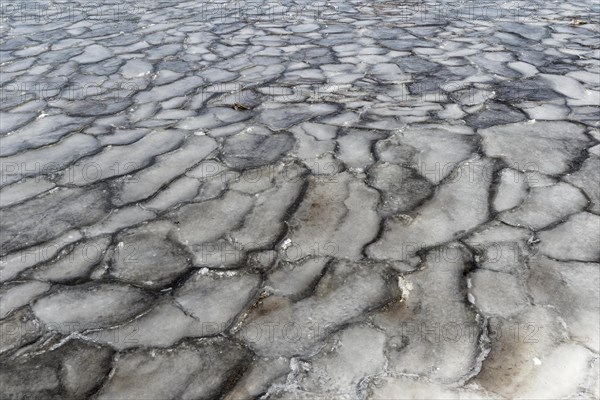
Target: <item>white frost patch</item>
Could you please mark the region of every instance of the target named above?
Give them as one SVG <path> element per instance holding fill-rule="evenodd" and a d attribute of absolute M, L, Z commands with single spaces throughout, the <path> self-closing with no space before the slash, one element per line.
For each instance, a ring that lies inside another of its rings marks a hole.
<path fill-rule="evenodd" d="M 401 300 L 399 301 L 403 302 L 406 301 L 409 295 L 413 288 L 413 286 L 411 282 L 407 281 L 404 277 L 400 276 L 398 276 L 398 286 L 401 291 Z"/>
<path fill-rule="evenodd" d="M 468 293 L 467 296 L 468 300 L 470 303 L 475 305 L 475 297 L 470 293 Z"/>

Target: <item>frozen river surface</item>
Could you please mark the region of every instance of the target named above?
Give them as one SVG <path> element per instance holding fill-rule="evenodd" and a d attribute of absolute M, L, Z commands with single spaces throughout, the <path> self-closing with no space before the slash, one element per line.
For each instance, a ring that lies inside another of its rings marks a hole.
<path fill-rule="evenodd" d="M 600 66 L 598 3 L 593 1 L 424 3 L 392 1 L 203 2 L 158 0 L 134 2 L 15 2 L 2 5 L 0 164 L 0 399 L 10 399 L 378 399 L 599 398 Z"/>

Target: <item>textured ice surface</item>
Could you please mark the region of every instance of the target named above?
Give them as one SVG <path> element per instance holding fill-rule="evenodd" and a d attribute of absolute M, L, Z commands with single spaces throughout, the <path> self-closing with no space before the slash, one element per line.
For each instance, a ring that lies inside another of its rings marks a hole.
<path fill-rule="evenodd" d="M 519 123 L 487 128 L 479 131 L 483 138 L 483 145 L 485 153 L 491 157 L 498 157 L 504 159 L 512 168 L 523 171 L 536 171 L 547 174 L 561 174 L 570 169 L 570 163 L 580 156 L 583 150 L 589 145 L 587 137 L 583 134 L 584 128 L 573 123 L 567 122 L 540 122 Z"/>
<path fill-rule="evenodd" d="M 95 222 L 105 215 L 109 205 L 107 191 L 103 186 L 98 186 L 91 190 L 72 188 L 58 188 L 43 195 L 16 205 L 0 210 L 1 219 L 0 226 L 2 230 L 0 238 L 3 254 L 27 247 L 53 239 L 72 228 L 85 226 Z"/>
<path fill-rule="evenodd" d="M 132 317 L 148 307 L 147 302 L 151 299 L 148 295 L 139 289 L 130 286 L 106 283 L 100 284 L 91 283 L 83 285 L 58 288 L 52 293 L 37 299 L 32 306 L 33 311 L 40 320 L 49 325 L 49 329 L 64 332 L 76 331 L 109 326 Z"/>
<path fill-rule="evenodd" d="M 600 283 L 600 266 L 596 263 L 570 262 L 557 261 L 540 255 L 530 261 L 531 271 L 527 281 L 533 301 L 538 304 L 552 306 L 560 316 L 566 322 L 567 328 L 573 340 L 598 352 L 600 340 L 599 333 L 596 328 L 599 322 L 600 308 L 598 301 L 599 297 L 596 289 Z"/>
<path fill-rule="evenodd" d="M 106 399 L 159 398 L 206 399 L 217 397 L 228 384 L 229 376 L 235 374 L 249 358 L 248 351 L 233 343 L 217 339 L 208 341 L 195 341 L 180 344 L 172 349 L 160 350 L 141 349 L 125 354 L 118 359 L 114 366 L 114 372 L 99 394 L 99 398 Z"/>
<path fill-rule="evenodd" d="M 368 253 L 371 257 L 379 259 L 407 259 L 421 250 L 453 240 L 486 221 L 488 217 L 488 200 L 491 181 L 492 161 L 485 159 L 473 159 L 460 164 L 448 181 L 440 185 L 430 200 L 418 207 L 412 212 L 405 214 L 400 214 L 395 218 L 389 219 L 385 222 L 383 234 L 379 240 L 369 246 Z"/>
<path fill-rule="evenodd" d="M 58 256 L 54 258 L 49 262 L 43 263 L 37 267 L 25 271 L 24 275 L 32 278 L 50 282 L 64 282 L 75 281 L 79 279 L 84 279 L 90 275 L 93 267 L 102 262 L 105 253 L 110 243 L 110 239 L 107 236 L 93 239 L 81 241 L 71 246 L 63 248 Z"/>
<path fill-rule="evenodd" d="M 540 252 L 555 259 L 566 260 L 597 261 L 600 256 L 600 250 L 597 239 L 600 234 L 600 216 L 590 213 L 584 212 L 572 216 L 563 223 L 540 233 Z M 577 240 L 569 240 L 566 238 L 577 238 Z"/>
<path fill-rule="evenodd" d="M 304 199 L 295 213 L 290 219 L 290 232 L 283 243 L 285 256 L 289 259 L 296 260 L 311 254 L 326 255 L 332 255 L 341 258 L 361 258 L 362 247 L 374 239 L 380 222 L 375 210 L 378 198 L 377 192 L 361 181 L 346 173 L 336 175 L 330 180 L 323 182 L 318 178 L 310 178 Z"/>
<path fill-rule="evenodd" d="M 377 313 L 372 319 L 375 324 L 391 334 L 391 339 L 387 345 L 389 368 L 396 373 L 423 376 L 438 382 L 456 382 L 465 379 L 470 373 L 479 353 L 480 318 L 467 302 L 466 283 L 463 277 L 469 265 L 469 256 L 462 247 L 452 246 L 441 247 L 429 253 L 420 271 L 399 279 L 403 300 Z M 452 346 L 447 345 L 452 341 Z"/>
<path fill-rule="evenodd" d="M 499 212 L 515 208 L 521 204 L 526 199 L 528 188 L 527 176 L 519 171 L 507 168 L 501 171 L 500 176 L 500 181 L 496 189 L 496 193 L 493 202 L 494 209 Z"/>
<path fill-rule="evenodd" d="M 181 175 L 211 153 L 216 147 L 214 140 L 204 136 L 205 137 L 192 137 L 178 149 L 166 154 L 157 157 L 154 161 L 153 165 L 133 175 L 115 181 L 116 191 L 118 191 L 118 202 L 124 204 L 142 200 L 151 196 L 168 183 L 175 178 Z"/>
<path fill-rule="evenodd" d="M 282 356 L 305 355 L 318 351 L 314 347 L 325 337 L 341 326 L 355 319 L 366 311 L 381 306 L 392 299 L 393 287 L 387 282 L 385 268 L 378 264 L 363 264 L 341 261 L 329 268 L 327 274 L 322 278 L 309 296 L 295 302 L 279 295 L 270 296 L 260 302 L 247 317 L 238 333 L 239 338 L 243 339 L 261 356 Z M 269 335 L 262 331 L 270 326 Z M 258 334 L 254 333 L 258 329 Z"/>
<path fill-rule="evenodd" d="M 38 354 L 31 358 L 4 361 L 0 370 L 0 383 L 3 389 L 3 395 L 10 397 L 27 397 L 31 396 L 51 399 L 68 398 L 84 398 L 91 393 L 102 382 L 103 378 L 110 370 L 113 352 L 110 348 L 98 346 L 88 342 L 77 340 L 72 340 L 55 349 Z"/>
<path fill-rule="evenodd" d="M 561 220 L 567 216 L 583 210 L 588 202 L 584 195 L 577 189 L 572 186 L 561 182 L 549 187 L 531 188 L 528 195 L 520 206 L 512 210 L 506 211 L 499 215 L 499 219 L 504 222 L 511 225 L 528 227 L 534 230 L 538 230 L 555 222 Z"/>
<path fill-rule="evenodd" d="M 42 2 L 2 5 L 0 133 L 0 399 L 228 399 L 600 399 L 599 299 L 600 243 L 600 103 L 598 6 L 591 0 L 495 2 L 415 2 L 344 0 L 317 2 L 302 0 L 239 2 L 224 1 Z"/>
<path fill-rule="evenodd" d="M 202 270 L 193 275 L 179 288 L 174 293 L 174 299 L 183 309 L 204 324 L 207 329 L 213 329 L 211 333 L 215 334 L 227 328 L 238 314 L 250 303 L 260 281 L 259 277 L 254 274 L 221 272 L 213 273 L 206 273 Z M 221 294 L 226 292 L 236 292 L 237 296 L 230 298 L 223 298 Z"/>
<path fill-rule="evenodd" d="M 162 222 L 153 222 L 123 232 L 116 237 L 116 244 L 112 249 L 112 255 L 110 261 L 110 267 L 106 274 L 122 281 L 133 283 L 139 286 L 154 287 L 160 287 L 168 284 L 188 269 L 189 265 L 187 254 L 181 247 L 169 240 L 168 235 L 175 225 L 160 221 Z"/>

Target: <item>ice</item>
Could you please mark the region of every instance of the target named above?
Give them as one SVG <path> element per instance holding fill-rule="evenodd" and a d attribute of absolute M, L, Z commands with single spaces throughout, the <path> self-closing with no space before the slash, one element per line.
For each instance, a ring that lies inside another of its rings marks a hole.
<path fill-rule="evenodd" d="M 91 273 L 91 269 L 96 265 L 101 262 L 111 240 L 105 236 L 100 238 L 79 242 L 73 245 L 72 248 L 63 249 L 57 257 L 50 262 L 45 263 L 33 269 L 26 272 L 25 276 L 44 281 L 55 282 L 67 282 L 85 278 Z"/>
<path fill-rule="evenodd" d="M 157 104 L 154 102 L 149 102 L 139 105 L 135 106 L 130 109 L 129 118 L 130 121 L 139 125 L 140 125 L 147 121 L 150 117 L 156 113 L 157 109 Z"/>
<path fill-rule="evenodd" d="M 112 55 L 111 51 L 107 48 L 101 45 L 91 45 L 87 46 L 82 54 L 78 56 L 73 58 L 73 60 L 81 64 L 85 64 L 96 63 L 103 60 L 107 59 Z"/>
<path fill-rule="evenodd" d="M 64 355 L 62 354 L 61 366 L 60 370 L 62 383 L 67 392 L 77 396 L 83 396 L 92 392 L 101 382 L 103 377 L 109 374 L 113 353 L 110 349 L 92 344 L 87 342 L 77 341 L 70 341 L 57 351 L 64 350 Z"/>
<path fill-rule="evenodd" d="M 134 225 L 151 220 L 156 218 L 156 214 L 151 211 L 146 210 L 136 205 L 134 206 L 124 207 L 119 209 L 115 209 L 107 216 L 94 225 L 84 228 L 83 232 L 86 237 L 93 237 L 101 235 L 110 234 L 114 233 L 126 227 Z"/>
<path fill-rule="evenodd" d="M 222 196 L 227 189 L 228 181 L 228 177 L 225 174 L 208 179 L 202 181 L 199 191 L 197 196 L 193 198 L 193 202 L 201 202 L 209 200 L 216 199 Z"/>
<path fill-rule="evenodd" d="M 5 157 L 0 161 L 0 173 L 1 185 L 9 184 L 20 180 L 28 176 L 35 176 L 43 174 L 51 174 L 65 168 L 73 162 L 89 154 L 96 152 L 101 147 L 96 139 L 87 135 L 79 134 L 74 134 L 51 146 L 47 146 L 43 148 L 20 153 L 16 155 Z"/>
<path fill-rule="evenodd" d="M 551 229 L 540 232 L 539 236 L 540 242 L 539 247 L 540 253 L 559 260 L 599 261 L 600 255 L 600 250 L 597 245 L 597 239 L 600 235 L 600 217 L 594 214 L 583 212 L 569 217 L 565 222 Z M 577 240 L 565 240 L 565 238 L 577 238 Z"/>
<path fill-rule="evenodd" d="M 379 198 L 378 193 L 347 173 L 334 175 L 331 179 L 322 181 L 314 178 L 309 179 L 309 186 L 303 200 L 295 213 L 289 221 L 290 229 L 286 240 L 290 240 L 291 246 L 283 249 L 284 258 L 292 261 L 300 259 L 308 255 L 333 256 L 341 258 L 358 259 L 362 258 L 362 247 L 370 242 L 376 237 L 379 227 L 379 219 L 374 210 Z"/>
<path fill-rule="evenodd" d="M 320 121 L 327 124 L 336 126 L 345 127 L 351 126 L 356 123 L 360 121 L 361 117 L 360 115 L 354 112 L 344 112 L 338 114 L 334 116 L 321 118 Z"/>
<path fill-rule="evenodd" d="M 68 334 L 74 332 L 111 326 L 131 318 L 146 309 L 150 300 L 150 296 L 141 290 L 131 286 L 113 283 L 97 283 L 63 287 L 46 296 L 40 298 L 33 303 L 32 308 L 34 313 L 50 330 Z"/>
<path fill-rule="evenodd" d="M 336 136 L 338 128 L 330 125 L 308 122 L 300 125 L 294 128 L 300 130 L 304 132 L 308 135 L 312 136 L 318 140 L 324 141 L 334 139 Z"/>
<path fill-rule="evenodd" d="M 398 64 L 401 69 L 409 73 L 425 73 L 434 71 L 440 67 L 437 63 L 430 60 L 426 57 L 416 56 L 407 56 L 399 59 Z"/>
<path fill-rule="evenodd" d="M 538 24 L 530 24 L 511 22 L 503 21 L 499 23 L 502 30 L 509 32 L 514 33 L 528 39 L 539 41 L 548 35 L 548 31 L 545 27 Z"/>
<path fill-rule="evenodd" d="M 143 77 L 151 73 L 153 70 L 152 64 L 140 59 L 133 59 L 126 62 L 120 70 L 122 75 L 126 79 L 133 79 Z"/>
<path fill-rule="evenodd" d="M 0 225 L 2 233 L 0 239 L 3 253 L 7 253 L 50 240 L 75 227 L 89 225 L 97 221 L 106 215 L 108 206 L 107 193 L 101 185 L 85 190 L 77 188 L 58 188 L 26 202 L 0 210 L 1 221 Z"/>
<path fill-rule="evenodd" d="M 377 140 L 384 138 L 380 133 L 372 132 L 364 130 L 351 130 L 345 132 L 345 134 L 337 139 L 338 147 L 338 159 L 345 163 L 349 167 L 364 170 L 374 162 L 371 152 L 371 144 Z"/>
<path fill-rule="evenodd" d="M 201 183 L 199 180 L 185 176 L 183 176 L 174 180 L 166 187 L 145 203 L 145 207 L 155 211 L 163 211 L 183 202 L 194 198 L 198 193 Z"/>
<path fill-rule="evenodd" d="M 108 275 L 114 277 L 120 281 L 132 283 L 140 287 L 157 288 L 167 285 L 190 267 L 186 252 L 168 238 L 169 233 L 174 229 L 175 225 L 165 221 L 157 221 L 121 232 L 115 239 L 116 245 L 113 249 Z"/>
<path fill-rule="evenodd" d="M 140 103 L 145 103 L 165 100 L 187 94 L 200 86 L 204 82 L 203 79 L 197 76 L 192 76 L 177 80 L 172 79 L 176 81 L 172 83 L 165 82 L 164 84 L 158 80 L 154 83 L 160 86 L 154 86 L 151 90 L 140 93 L 135 96 L 137 101 Z"/>
<path fill-rule="evenodd" d="M 470 291 L 474 299 L 474 304 L 480 311 L 489 316 L 501 316 L 507 318 L 521 311 L 529 303 L 521 283 L 516 276 L 500 272 L 482 269 L 476 271 L 470 275 L 471 283 L 472 287 Z"/>
<path fill-rule="evenodd" d="M 14 130 L 19 128 L 24 125 L 28 123 L 36 117 L 36 114 L 32 112 L 21 112 L 23 113 L 13 112 L 10 113 L 6 112 L 0 112 L 0 134 L 3 135 Z"/>
<path fill-rule="evenodd" d="M 243 218 L 250 212 L 254 204 L 253 199 L 238 192 L 228 191 L 221 198 L 207 201 L 201 203 L 185 205 L 179 209 L 173 217 L 175 222 L 178 226 L 174 232 L 174 238 L 181 243 L 193 249 L 195 245 L 200 253 L 203 251 L 201 244 L 211 242 L 219 238 L 243 222 Z"/>
<path fill-rule="evenodd" d="M 390 216 L 411 210 L 433 194 L 433 187 L 429 181 L 419 175 L 412 169 L 394 164 L 384 163 L 379 163 L 368 169 L 369 180 L 369 184 L 380 191 L 382 195 L 381 203 L 378 209 L 381 214 L 385 216 Z"/>
<path fill-rule="evenodd" d="M 47 283 L 36 281 L 27 281 L 22 283 L 16 283 L 4 286 L 0 288 L 0 319 L 3 319 L 13 311 L 28 303 L 33 299 L 46 292 L 51 286 Z"/>
<path fill-rule="evenodd" d="M 596 263 L 570 262 L 557 261 L 543 256 L 538 256 L 529 261 L 530 273 L 527 280 L 527 284 L 533 301 L 537 304 L 549 307 L 556 311 L 565 322 L 571 339 L 597 352 L 600 347 L 600 334 L 599 330 L 600 324 L 600 299 L 597 289 L 600 284 L 600 265 Z"/>
<path fill-rule="evenodd" d="M 527 119 L 523 113 L 515 109 L 500 103 L 495 103 L 491 102 L 486 104 L 483 109 L 471 114 L 465 118 L 466 122 L 471 126 L 475 128 L 488 128 L 497 125 L 501 125 L 523 121 Z"/>
<path fill-rule="evenodd" d="M 229 138 L 225 141 L 223 149 L 223 159 L 227 165 L 234 169 L 241 170 L 258 167 L 264 165 L 273 163 L 282 157 L 285 153 L 291 149 L 294 144 L 294 139 L 286 134 L 265 135 L 245 134 L 241 134 Z"/>
<path fill-rule="evenodd" d="M 79 116 L 93 117 L 102 116 L 110 116 L 118 113 L 130 107 L 132 103 L 130 99 L 121 99 L 123 100 L 106 102 L 95 100 L 88 100 L 80 103 L 67 105 L 63 108 L 68 115 Z M 113 93 L 114 96 L 118 95 Z"/>
<path fill-rule="evenodd" d="M 271 382 L 287 373 L 289 369 L 289 359 L 280 357 L 274 359 L 260 358 L 255 361 L 228 394 L 224 398 L 224 400 L 237 400 L 243 398 L 256 398 L 261 394 L 266 392 Z"/>
<path fill-rule="evenodd" d="M 113 184 L 119 192 L 117 204 L 125 204 L 138 201 L 149 197 L 155 193 L 162 187 L 167 184 L 175 178 L 183 174 L 193 166 L 209 155 L 212 151 L 216 149 L 216 144 L 214 140 L 205 136 L 199 137 L 191 137 L 179 148 L 168 153 L 156 157 L 152 165 L 137 173 L 120 179 Z"/>
<path fill-rule="evenodd" d="M 82 186 L 110 178 L 130 174 L 148 165 L 154 156 L 164 153 L 178 146 L 183 139 L 183 135 L 180 131 L 172 130 L 158 130 L 150 133 L 134 143 L 127 145 L 107 147 L 97 154 L 80 160 L 66 170 L 59 183 Z"/>
<path fill-rule="evenodd" d="M 113 372 L 98 394 L 98 399 L 105 399 L 180 398 L 186 400 L 212 398 L 220 393 L 228 382 L 229 375 L 240 369 L 250 356 L 246 350 L 230 341 L 221 339 L 185 342 L 170 349 L 137 349 L 122 355 L 115 363 Z"/>
<path fill-rule="evenodd" d="M 479 130 L 479 134 L 483 136 L 483 149 L 489 157 L 500 157 L 508 163 L 510 167 L 522 171 L 536 171 L 551 175 L 565 173 L 570 167 L 570 163 L 579 156 L 581 152 L 586 146 L 588 140 L 583 133 L 583 128 L 570 122 L 550 122 L 540 121 L 503 125 Z"/>
<path fill-rule="evenodd" d="M 187 110 L 163 110 L 154 116 L 155 119 L 160 120 L 176 120 L 192 116 L 195 114 L 193 111 Z"/>
<path fill-rule="evenodd" d="M 318 176 L 320 175 L 325 176 L 332 176 L 343 171 L 344 167 L 342 163 L 332 154 L 326 153 L 320 157 L 312 160 L 307 160 L 305 163 L 312 173 Z"/>
<path fill-rule="evenodd" d="M 0 260 L 0 281 L 10 280 L 26 269 L 51 259 L 64 247 L 81 239 L 82 235 L 77 231 L 69 231 L 64 234 L 48 242 L 19 251 L 5 255 Z"/>
<path fill-rule="evenodd" d="M 521 61 L 516 61 L 518 62 L 512 62 L 508 63 L 508 67 L 520 73 L 524 77 L 530 77 L 535 75 L 538 74 L 538 70 L 535 66 L 525 62 Z"/>
<path fill-rule="evenodd" d="M 59 141 L 64 136 L 70 133 L 78 131 L 90 121 L 84 118 L 77 118 L 61 115 L 51 115 L 41 118 L 37 118 L 30 123 L 13 132 L 9 135 L 0 137 L 0 156 L 6 156 L 11 155 L 23 150 L 36 148 Z"/>
<path fill-rule="evenodd" d="M 600 397 L 600 376 L 599 371 L 600 373 L 599 360 L 597 359 L 592 362 L 593 366 L 589 370 L 589 377 L 586 383 L 587 390 L 591 395 L 596 397 Z"/>
<path fill-rule="evenodd" d="M 510 4 L 424 4 L 377 1 L 300 2 L 239 4 L 184 0 L 130 4 L 103 1 L 67 16 L 64 7 L 10 8 L 2 20 L 0 143 L 0 399 L 305 399 L 579 399 L 598 398 L 600 249 L 600 97 L 598 27 L 589 4 L 572 0 L 551 3 L 533 0 Z"/>
<path fill-rule="evenodd" d="M 188 313 L 204 324 L 205 334 L 217 334 L 228 328 L 235 318 L 248 304 L 255 294 L 260 281 L 259 277 L 253 274 L 241 273 L 228 274 L 219 272 L 205 274 L 201 270 L 193 275 L 179 288 L 174 293 L 174 297 L 177 303 Z M 236 293 L 236 296 L 222 296 L 226 293 Z"/>
<path fill-rule="evenodd" d="M 295 104 L 294 107 L 270 108 L 263 110 L 260 115 L 261 121 L 270 128 L 277 131 L 289 128 L 301 122 L 309 120 L 313 118 L 330 114 L 336 111 L 337 107 L 327 104 Z"/>
<path fill-rule="evenodd" d="M 319 257 L 317 258 L 309 258 L 297 263 L 283 263 L 270 273 L 268 279 L 265 283 L 265 288 L 279 296 L 283 296 L 295 299 L 310 291 L 312 286 L 322 277 L 328 258 Z"/>
<path fill-rule="evenodd" d="M 54 183 L 43 177 L 32 177 L 30 178 L 26 178 L 17 183 L 0 188 L 0 207 L 5 207 L 19 203 L 29 199 L 47 191 L 55 187 Z"/>
<path fill-rule="evenodd" d="M 230 171 L 228 167 L 215 164 L 211 165 L 210 161 L 205 164 L 206 174 L 210 174 L 212 169 L 217 170 L 221 168 L 226 176 L 230 172 L 232 177 L 229 181 L 229 188 L 249 195 L 261 194 L 269 191 L 277 186 L 288 183 L 301 181 L 301 174 L 302 170 L 293 164 L 286 165 L 282 163 L 274 166 L 264 166 L 246 170 L 240 173 Z"/>
<path fill-rule="evenodd" d="M 325 78 L 322 71 L 319 69 L 314 69 L 309 68 L 287 72 L 282 80 L 283 83 L 293 82 L 303 84 L 312 84 L 325 82 Z M 324 61 L 329 62 L 329 59 L 325 59 Z M 318 62 L 316 59 L 312 62 Z"/>
<path fill-rule="evenodd" d="M 256 201 L 253 210 L 245 217 L 243 227 L 235 231 L 231 232 L 230 236 L 235 243 L 241 245 L 246 251 L 272 245 L 283 233 L 284 225 L 281 221 L 285 218 L 286 214 L 298 197 L 302 189 L 304 182 L 299 175 L 303 171 L 292 166 L 274 172 L 272 168 L 258 171 L 260 176 L 275 175 L 276 187 L 262 192 Z M 247 180 L 248 186 L 252 186 L 254 179 L 252 174 L 242 175 L 242 181 Z M 236 189 L 234 184 L 232 189 Z"/>
<path fill-rule="evenodd" d="M 475 158 L 460 164 L 449 181 L 441 185 L 431 199 L 405 216 L 400 216 L 396 219 L 386 220 L 382 236 L 367 248 L 367 253 L 370 257 L 378 259 L 393 259 L 406 260 L 422 249 L 448 242 L 481 224 L 488 219 L 488 206 L 487 202 L 489 189 L 491 182 L 490 172 L 493 164 L 490 160 Z"/>
<path fill-rule="evenodd" d="M 278 253 L 274 250 L 263 250 L 261 251 L 254 251 L 250 253 L 245 261 L 246 265 L 250 270 L 255 272 L 262 273 L 269 270 L 276 265 L 278 265 L 280 261 L 278 257 Z"/>
<path fill-rule="evenodd" d="M 526 381 L 519 385 L 514 396 L 518 398 L 543 398 L 548 399 L 556 397 L 563 398 L 577 392 L 579 387 L 584 383 L 587 377 L 590 363 L 593 356 L 588 350 L 583 347 L 572 344 L 562 344 L 553 351 L 541 359 L 542 364 L 532 372 Z"/>
<path fill-rule="evenodd" d="M 490 352 L 482 363 L 480 372 L 473 381 L 484 388 L 505 397 L 518 398 L 519 385 L 526 386 L 536 372 L 535 358 L 543 360 L 544 355 L 550 353 L 565 337 L 566 332 L 552 311 L 541 307 L 534 307 L 525 308 L 521 314 L 509 319 L 498 317 L 489 320 L 488 332 L 490 347 Z"/>
<path fill-rule="evenodd" d="M 516 242 L 526 241 L 532 234 L 528 229 L 524 228 L 511 226 L 498 221 L 492 221 L 492 222 L 482 225 L 463 240 L 467 244 L 474 247 L 481 245 L 485 245 L 505 242 L 518 241 Z"/>
<path fill-rule="evenodd" d="M 116 327 L 103 330 L 86 332 L 85 337 L 96 342 L 105 343 L 119 350 L 137 347 L 170 347 L 185 337 L 199 337 L 206 333 L 212 334 L 214 332 L 204 332 L 202 322 L 195 319 L 183 312 L 179 307 L 168 301 L 163 301 L 158 304 L 147 313 L 137 319 Z"/>
<path fill-rule="evenodd" d="M 212 68 L 203 71 L 199 75 L 209 83 L 226 82 L 233 80 L 239 76 L 239 74 L 223 70 Z"/>
<path fill-rule="evenodd" d="M 565 119 L 569 114 L 569 110 L 566 106 L 554 104 L 540 104 L 531 102 L 533 103 L 526 103 L 522 105 L 523 111 L 527 114 L 530 119 L 537 120 L 558 120 Z"/>
<path fill-rule="evenodd" d="M 42 335 L 42 328 L 39 321 L 34 316 L 29 307 L 24 307 L 5 318 L 0 321 L 0 327 L 3 333 L 0 337 L 0 354 L 7 354 L 35 341 Z"/>
<path fill-rule="evenodd" d="M 528 195 L 520 206 L 511 210 L 502 212 L 499 216 L 500 220 L 511 225 L 528 227 L 534 230 L 539 230 L 570 215 L 581 211 L 587 206 L 588 202 L 584 195 L 575 187 L 563 182 L 560 182 L 555 185 L 547 187 L 535 187 L 530 189 Z"/>
<path fill-rule="evenodd" d="M 315 163 L 316 159 L 324 154 L 333 152 L 335 147 L 335 143 L 332 139 L 335 135 L 335 128 L 327 125 L 312 124 L 312 126 L 305 123 L 291 129 L 294 134 L 297 144 L 294 151 L 298 158 L 304 161 L 307 165 L 311 165 Z M 321 128 L 322 127 L 326 127 L 331 128 L 332 132 Z"/>
<path fill-rule="evenodd" d="M 330 267 L 325 275 L 316 286 L 312 295 L 294 303 L 279 296 L 266 297 L 256 308 L 252 309 L 237 335 L 261 356 L 290 356 L 311 353 L 311 348 L 338 328 L 362 315 L 364 311 L 383 305 L 391 299 L 392 291 L 385 276 L 385 270 L 381 265 L 353 263 L 346 261 L 340 261 Z"/>
<path fill-rule="evenodd" d="M 581 70 L 581 71 L 568 72 L 566 75 L 579 81 L 583 83 L 586 83 L 592 85 L 597 85 L 600 83 L 596 74 L 588 70 L 586 71 Z"/>
<path fill-rule="evenodd" d="M 548 74 L 541 74 L 540 76 L 544 79 L 548 81 L 553 89 L 567 97 L 577 99 L 584 99 L 589 96 L 584 87 L 579 82 L 572 78 L 565 76 L 556 75 Z"/>
<path fill-rule="evenodd" d="M 528 195 L 528 191 L 527 176 L 523 173 L 513 169 L 507 168 L 500 171 L 500 182 L 496 189 L 496 193 L 493 201 L 493 205 L 496 211 L 500 212 L 512 209 L 523 203 Z"/>
<path fill-rule="evenodd" d="M 475 400 L 481 400 L 496 399 L 499 397 L 491 393 L 487 393 L 480 389 L 470 387 L 466 389 L 458 389 L 452 385 L 445 386 L 434 383 L 430 383 L 419 379 L 406 376 L 407 377 L 386 377 L 380 380 L 374 385 L 370 394 L 370 398 L 385 399 L 395 398 L 400 392 L 404 398 L 411 399 L 434 398 L 448 400 L 454 399 L 459 400 L 464 400 L 468 399 Z"/>
<path fill-rule="evenodd" d="M 109 372 L 112 353 L 109 349 L 101 347 L 81 341 L 70 341 L 57 348 L 45 353 L 17 357 L 9 361 L 4 361 L 0 370 L 0 384 L 3 388 L 3 394 L 15 399 L 38 398 L 56 399 L 65 398 L 83 398 L 89 396 L 102 381 L 104 376 Z"/>
<path fill-rule="evenodd" d="M 103 135 L 97 138 L 103 146 L 108 145 L 122 145 L 134 143 L 150 132 L 146 129 L 133 129 L 129 130 L 123 129 L 116 129 L 113 134 L 109 135 Z"/>
<path fill-rule="evenodd" d="M 561 97 L 549 87 L 549 83 L 538 77 L 533 77 L 531 78 L 516 80 L 512 80 L 502 83 L 496 90 L 495 99 L 499 101 L 517 102 L 524 101 L 539 102 L 537 103 L 547 102 L 551 102 Z"/>
<path fill-rule="evenodd" d="M 216 108 L 216 107 L 207 112 L 195 117 L 190 117 L 183 120 L 177 124 L 177 127 L 186 130 L 211 130 L 215 128 L 220 128 L 225 129 L 230 128 L 225 125 L 249 119 L 251 116 L 250 112 L 237 111 L 232 108 Z"/>
<path fill-rule="evenodd" d="M 466 87 L 468 88 L 460 88 L 449 93 L 450 98 L 455 102 L 465 106 L 477 107 L 486 103 L 491 102 L 490 100 L 494 98 L 494 93 L 487 90 L 476 88 Z"/>
<path fill-rule="evenodd" d="M 377 375 L 383 372 L 386 364 L 386 358 L 384 353 L 385 345 L 385 334 L 371 327 L 356 325 L 345 329 L 331 338 L 321 352 L 312 358 L 310 369 L 298 377 L 297 389 L 291 391 L 289 397 L 303 398 L 303 394 L 308 397 L 313 396 L 329 396 L 337 398 L 356 398 L 366 383 Z"/>
<path fill-rule="evenodd" d="M 462 110 L 459 104 L 449 104 L 444 106 L 444 110 L 443 111 L 439 111 L 437 112 L 437 116 L 441 119 L 457 119 L 462 118 L 465 114 Z"/>
<path fill-rule="evenodd" d="M 145 51 L 146 57 L 150 60 L 154 61 L 163 59 L 168 57 L 173 56 L 178 53 L 181 49 L 181 45 L 177 44 L 165 44 L 159 46 L 153 47 Z"/>
<path fill-rule="evenodd" d="M 468 134 L 470 130 L 458 127 L 423 126 L 408 129 L 400 132 L 390 138 L 377 143 L 376 150 L 381 160 L 416 169 L 421 175 L 436 185 L 450 174 L 459 163 L 468 158 L 474 150 L 472 138 Z"/>
<path fill-rule="evenodd" d="M 590 155 L 583 163 L 579 170 L 565 177 L 566 181 L 579 188 L 584 192 L 591 202 L 589 210 L 597 214 L 600 213 L 600 158 L 593 155 Z"/>
<path fill-rule="evenodd" d="M 513 274 L 520 277 L 526 269 L 525 261 L 527 256 L 531 253 L 535 253 L 535 249 L 530 249 L 527 243 L 533 237 L 533 233 L 526 229 L 511 227 L 507 225 L 495 223 L 484 226 L 462 241 L 468 245 L 476 251 L 477 259 L 476 257 L 477 266 L 484 269 Z"/>
<path fill-rule="evenodd" d="M 427 254 L 424 264 L 419 271 L 403 277 L 406 282 L 405 287 L 411 290 L 402 293 L 403 302 L 397 302 L 390 307 L 379 312 L 374 317 L 374 324 L 381 328 L 391 340 L 387 343 L 388 370 L 397 374 L 422 376 L 435 382 L 456 383 L 469 374 L 471 367 L 479 352 L 478 340 L 480 328 L 476 314 L 467 303 L 467 288 L 463 276 L 467 269 L 470 259 L 465 249 L 459 246 L 451 245 L 437 248 Z"/>

